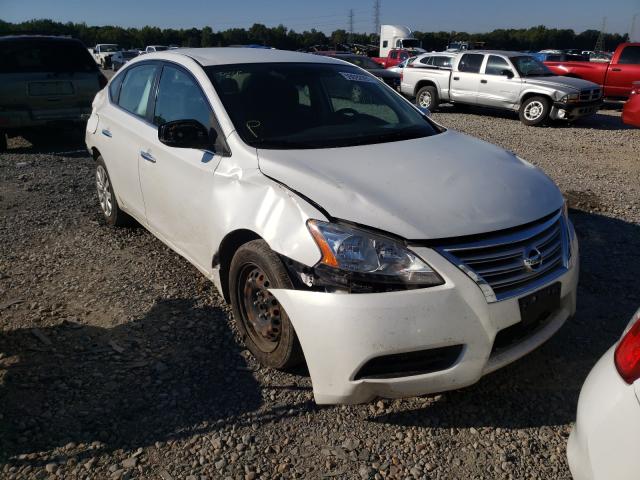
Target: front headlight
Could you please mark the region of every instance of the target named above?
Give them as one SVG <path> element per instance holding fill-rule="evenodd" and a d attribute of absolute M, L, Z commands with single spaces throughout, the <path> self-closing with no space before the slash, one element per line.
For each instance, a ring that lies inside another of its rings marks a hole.
<path fill-rule="evenodd" d="M 346 287 L 353 291 L 373 291 L 429 287 L 444 284 L 443 279 L 426 263 L 397 240 L 343 224 L 329 223 L 316 220 L 308 220 L 307 226 L 322 254 L 322 258 L 314 270 L 320 279 L 328 280 L 336 286 Z"/>
<path fill-rule="evenodd" d="M 579 100 L 579 94 L 575 93 L 577 94 L 572 94 L 564 95 L 560 100 L 560 102 L 565 103 L 571 103 L 578 102 Z"/>

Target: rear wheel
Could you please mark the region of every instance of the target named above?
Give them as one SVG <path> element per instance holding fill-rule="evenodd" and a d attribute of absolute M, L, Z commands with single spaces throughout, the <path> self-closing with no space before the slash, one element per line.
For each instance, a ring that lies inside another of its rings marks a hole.
<path fill-rule="evenodd" d="M 419 89 L 416 95 L 416 105 L 421 108 L 426 108 L 433 111 L 437 108 L 439 102 L 438 95 L 436 88 L 432 86 L 426 86 Z"/>
<path fill-rule="evenodd" d="M 550 111 L 550 103 L 547 98 L 540 96 L 534 96 L 525 100 L 522 104 L 519 111 L 519 117 L 522 123 L 529 126 L 538 126 L 543 124 L 548 118 Z"/>
<path fill-rule="evenodd" d="M 263 240 L 255 240 L 245 244 L 238 249 L 231 262 L 229 280 L 231 303 L 236 324 L 246 346 L 260 363 L 265 366 L 280 369 L 286 369 L 296 366 L 303 361 L 302 351 L 295 332 L 286 312 L 268 289 L 273 288 L 293 289 L 293 284 L 281 260 Z"/>
<path fill-rule="evenodd" d="M 116 227 L 129 226 L 133 223 L 133 219 L 126 213 L 120 209 L 115 196 L 110 178 L 107 171 L 106 166 L 101 156 L 97 157 L 96 174 L 96 186 L 98 197 L 100 207 L 107 223 L 108 224 Z"/>

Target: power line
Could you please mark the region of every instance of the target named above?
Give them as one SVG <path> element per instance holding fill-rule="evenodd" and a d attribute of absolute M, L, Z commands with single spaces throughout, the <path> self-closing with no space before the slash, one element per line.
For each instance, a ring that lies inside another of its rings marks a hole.
<path fill-rule="evenodd" d="M 375 35 L 379 35 L 380 29 L 380 13 L 381 1 L 379 0 L 375 0 L 374 3 L 373 11 L 374 23 L 374 33 Z"/>
<path fill-rule="evenodd" d="M 349 14 L 349 43 L 353 43 L 354 23 L 354 13 L 353 9 L 350 9 Z"/>
<path fill-rule="evenodd" d="M 603 52 L 605 47 L 605 42 L 604 38 L 606 27 L 606 23 L 607 17 L 603 17 L 603 19 L 601 29 L 596 44 L 594 48 L 594 51 L 599 52 Z"/>

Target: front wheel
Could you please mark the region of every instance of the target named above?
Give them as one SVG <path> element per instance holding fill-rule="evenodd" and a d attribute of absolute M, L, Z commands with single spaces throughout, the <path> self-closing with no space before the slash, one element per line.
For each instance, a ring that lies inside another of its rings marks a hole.
<path fill-rule="evenodd" d="M 426 108 L 432 111 L 436 109 L 439 103 L 438 94 L 436 88 L 432 86 L 426 86 L 419 89 L 416 95 L 416 105 L 421 108 Z"/>
<path fill-rule="evenodd" d="M 229 286 L 231 303 L 236 324 L 246 346 L 257 360 L 264 366 L 280 369 L 288 369 L 301 363 L 303 358 L 301 348 L 295 332 L 287 314 L 269 289 L 274 288 L 293 289 L 293 285 L 284 265 L 276 253 L 271 250 L 264 240 L 254 240 L 241 246 L 232 259 L 229 275 Z"/>
<path fill-rule="evenodd" d="M 535 96 L 529 98 L 522 103 L 519 112 L 520 121 L 524 124 L 530 126 L 538 126 L 543 124 L 548 118 L 550 111 L 550 103 L 547 98 L 540 96 Z"/>

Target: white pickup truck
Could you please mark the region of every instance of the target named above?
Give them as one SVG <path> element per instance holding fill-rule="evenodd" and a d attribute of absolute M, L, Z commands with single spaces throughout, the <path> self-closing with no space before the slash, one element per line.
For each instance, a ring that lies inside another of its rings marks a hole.
<path fill-rule="evenodd" d="M 543 64 L 527 54 L 505 51 L 469 51 L 455 54 L 445 52 L 425 54 L 417 59 L 414 64 L 419 62 L 428 68 L 404 68 L 400 91 L 416 101 L 416 106 L 433 110 L 441 103 L 476 105 L 517 111 L 522 122 L 527 125 L 540 125 L 549 119 L 572 120 L 595 113 L 603 102 L 601 88 L 597 84 L 580 79 L 558 76 L 554 74 Z"/>
<path fill-rule="evenodd" d="M 122 49 L 116 44 L 98 44 L 93 48 L 88 49 L 92 55 L 95 61 L 99 64 L 101 68 L 105 69 L 111 66 L 111 56 Z"/>

